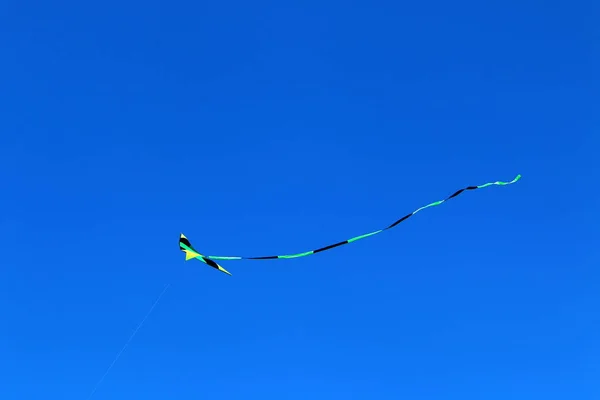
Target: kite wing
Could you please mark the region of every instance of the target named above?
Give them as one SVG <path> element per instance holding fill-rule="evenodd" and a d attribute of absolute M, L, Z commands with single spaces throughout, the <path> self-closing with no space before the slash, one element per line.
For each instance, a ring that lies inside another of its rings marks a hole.
<path fill-rule="evenodd" d="M 180 249 L 186 253 L 186 260 L 196 258 L 215 268 L 229 274 L 229 273 L 212 260 L 256 260 L 279 259 L 286 259 L 297 258 L 311 255 L 328 250 L 372 236 L 393 228 L 417 213 L 429 207 L 438 206 L 447 201 L 463 193 L 461 192 L 479 189 L 494 185 L 503 186 L 515 183 L 522 177 L 518 174 L 512 181 L 508 182 L 498 181 L 476 186 L 469 186 L 458 190 L 446 198 L 421 207 L 406 215 L 384 228 L 349 239 L 313 250 L 300 253 L 285 255 L 259 256 L 252 257 L 232 256 L 203 256 L 193 248 L 185 236 L 181 233 L 180 242 Z"/>

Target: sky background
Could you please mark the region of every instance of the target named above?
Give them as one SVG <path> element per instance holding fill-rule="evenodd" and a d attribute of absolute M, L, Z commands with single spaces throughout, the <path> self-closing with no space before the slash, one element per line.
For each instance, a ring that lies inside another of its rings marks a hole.
<path fill-rule="evenodd" d="M 0 4 L 0 399 L 84 400 L 167 283 L 172 285 L 92 399 L 360 399 L 463 400 L 598 399 L 600 395 L 600 286 L 596 181 L 598 177 L 598 84 L 597 7 L 590 1 L 459 1 L 455 2 L 339 1 L 178 1 L 28 2 L 9 0 Z M 186 263 L 177 243 L 181 231 L 205 254 L 256 256 L 304 251 L 381 228 L 418 207 L 444 197 L 465 186 L 513 178 L 520 173 L 524 177 L 515 185 L 465 193 L 440 207 L 427 210 L 385 234 L 317 255 L 296 260 L 223 262 L 231 277 L 194 260 Z"/>

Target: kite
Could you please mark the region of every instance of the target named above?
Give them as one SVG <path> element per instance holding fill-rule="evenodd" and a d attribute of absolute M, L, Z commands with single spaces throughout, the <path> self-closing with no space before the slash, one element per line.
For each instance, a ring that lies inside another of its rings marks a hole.
<path fill-rule="evenodd" d="M 457 191 L 445 199 L 431 203 L 416 210 L 406 215 L 385 228 L 333 244 L 313 250 L 301 253 L 287 255 L 252 257 L 228 256 L 206 256 L 197 251 L 183 234 L 180 235 L 179 244 L 180 250 L 186 254 L 186 261 L 194 258 L 199 260 L 211 267 L 216 269 L 229 275 L 232 275 L 214 260 L 244 260 L 289 259 L 307 256 L 322 252 L 369 237 L 376 235 L 392 228 L 419 212 L 427 208 L 440 205 L 466 191 L 479 189 L 494 185 L 498 185 L 503 186 L 512 184 L 518 181 L 522 175 L 517 175 L 515 179 L 509 182 L 498 181 L 476 186 L 469 186 Z M 150 315 L 166 291 L 170 287 L 170 283 L 163 290 L 149 310 L 146 315 L 138 325 L 98 382 L 87 399 L 90 400 L 102 382 L 111 370 L 124 351 L 134 338 L 136 334 Z"/>
<path fill-rule="evenodd" d="M 179 244 L 180 250 L 186 254 L 186 261 L 196 258 L 211 267 L 230 275 L 232 275 L 214 260 L 257 260 L 280 259 L 289 259 L 307 256 L 315 254 L 379 234 L 396 226 L 410 217 L 427 208 L 440 205 L 466 191 L 480 189 L 490 186 L 495 185 L 503 186 L 512 184 L 518 181 L 521 177 L 520 173 L 512 181 L 508 182 L 496 181 L 477 186 L 469 186 L 459 190 L 446 198 L 421 207 L 399 219 L 387 227 L 346 240 L 332 244 L 313 250 L 295 254 L 251 257 L 231 256 L 206 256 L 197 251 L 183 234 L 180 235 Z"/>

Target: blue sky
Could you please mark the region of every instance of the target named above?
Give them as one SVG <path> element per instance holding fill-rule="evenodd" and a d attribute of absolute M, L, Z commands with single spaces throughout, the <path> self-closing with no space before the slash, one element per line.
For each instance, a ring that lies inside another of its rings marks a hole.
<path fill-rule="evenodd" d="M 3 2 L 0 14 L 2 36 L 0 168 L 2 187 L 0 223 L 0 398 L 84 400 L 166 284 L 172 285 L 95 394 L 94 399 L 412 399 L 598 399 L 599 350 L 597 196 L 591 184 L 597 176 L 598 120 L 591 114 L 598 101 L 592 73 L 599 60 L 592 41 L 593 3 L 548 1 L 456 2 L 227 1 L 215 2 Z M 204 253 L 253 256 L 304 251 L 382 227 L 420 206 L 445 197 L 461 187 L 524 175 L 519 184 L 467 193 L 440 207 L 428 210 L 385 234 L 309 258 L 268 262 L 223 262 L 231 277 L 183 257 L 176 244 L 181 231 Z"/>

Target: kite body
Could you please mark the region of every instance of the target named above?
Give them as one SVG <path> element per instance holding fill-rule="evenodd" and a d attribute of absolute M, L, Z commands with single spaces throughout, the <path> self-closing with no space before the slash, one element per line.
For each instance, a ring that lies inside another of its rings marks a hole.
<path fill-rule="evenodd" d="M 205 256 L 194 249 L 187 238 L 181 233 L 179 243 L 180 250 L 186 253 L 186 261 L 195 258 L 214 268 L 219 270 L 231 276 L 231 274 L 213 260 L 241 260 L 245 259 L 250 260 L 287 259 L 302 257 L 311 255 L 366 238 L 383 232 L 396 226 L 410 217 L 427 208 L 440 205 L 466 191 L 479 189 L 494 185 L 504 186 L 517 182 L 522 176 L 517 174 L 517 177 L 509 182 L 496 181 L 477 186 L 469 186 L 459 190 L 442 200 L 431 203 L 416 210 L 404 216 L 385 228 L 333 244 L 313 250 L 295 254 L 252 257 L 230 256 Z"/>
<path fill-rule="evenodd" d="M 204 256 L 195 250 L 191 245 L 188 239 L 181 233 L 179 242 L 180 250 L 186 253 L 186 261 L 194 258 L 199 260 L 210 266 L 223 272 L 229 275 L 232 275 L 230 273 L 214 261 Z"/>

